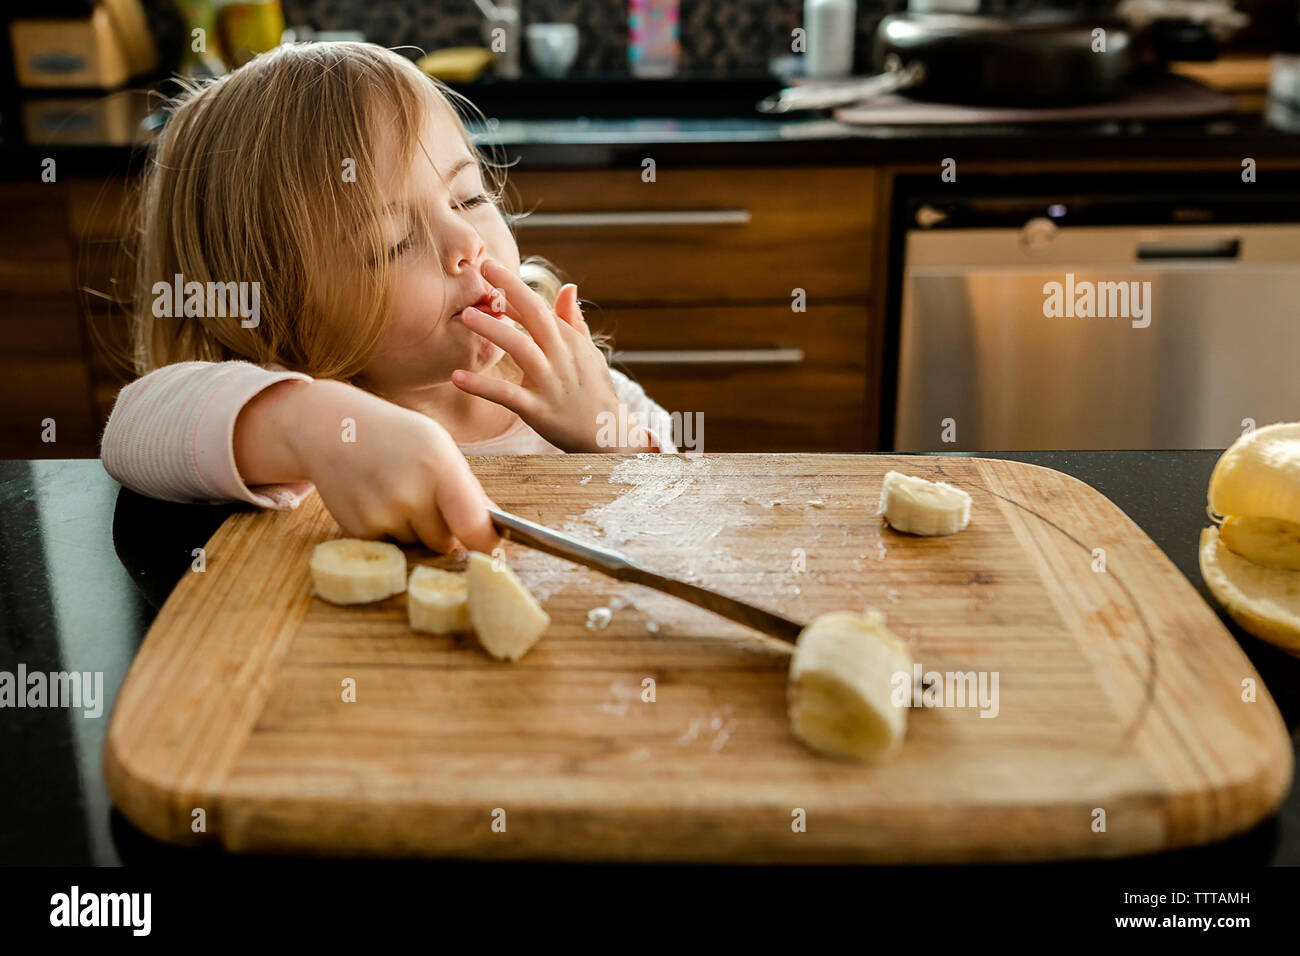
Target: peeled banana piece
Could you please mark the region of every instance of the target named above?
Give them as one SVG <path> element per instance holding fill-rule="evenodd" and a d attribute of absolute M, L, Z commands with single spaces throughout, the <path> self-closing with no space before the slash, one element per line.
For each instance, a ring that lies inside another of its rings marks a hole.
<path fill-rule="evenodd" d="M 413 569 L 407 587 L 408 621 L 413 630 L 436 634 L 468 632 L 471 628 L 468 606 L 468 578 L 465 572 L 453 572 L 420 565 Z"/>
<path fill-rule="evenodd" d="M 381 600 L 404 591 L 407 583 L 405 554 L 395 544 L 352 538 L 343 538 L 323 542 L 314 549 L 310 562 L 311 574 L 316 595 L 329 602 L 341 605 L 361 604 Z"/>
<path fill-rule="evenodd" d="M 891 470 L 885 475 L 877 514 L 883 515 L 890 526 L 897 531 L 926 536 L 937 536 L 953 534 L 965 528 L 969 522 L 971 498 L 967 492 L 942 482 L 932 482 L 918 477 L 908 476 Z"/>
<path fill-rule="evenodd" d="M 1255 564 L 1270 568 L 1300 572 L 1300 524 L 1274 518 L 1233 516 L 1226 519 L 1219 529 L 1220 537 L 1224 546 L 1233 553 Z"/>
<path fill-rule="evenodd" d="M 1202 530 L 1199 553 L 1200 570 L 1207 586 L 1231 617 L 1245 630 L 1294 654 L 1300 655 L 1300 572 L 1260 565 L 1230 551 L 1221 538 L 1219 529 L 1211 527 Z"/>
<path fill-rule="evenodd" d="M 787 697 L 791 732 L 809 748 L 824 755 L 857 760 L 881 759 L 892 755 L 901 748 L 906 728 L 906 707 L 895 706 L 891 700 L 895 674 L 905 672 L 911 680 L 912 662 L 908 648 L 886 629 L 882 613 L 873 610 L 865 613 L 833 612 L 817 616 L 799 635 L 790 667 Z"/>
<path fill-rule="evenodd" d="M 1212 473 L 1208 489 L 1209 507 L 1218 515 L 1244 517 L 1269 517 L 1300 525 L 1300 423 L 1279 423 L 1259 428 L 1241 437 L 1221 456 Z"/>
<path fill-rule="evenodd" d="M 467 569 L 469 618 L 479 641 L 488 653 L 498 659 L 518 660 L 538 641 L 550 624 L 550 618 L 509 568 L 478 552 L 470 552 Z"/>

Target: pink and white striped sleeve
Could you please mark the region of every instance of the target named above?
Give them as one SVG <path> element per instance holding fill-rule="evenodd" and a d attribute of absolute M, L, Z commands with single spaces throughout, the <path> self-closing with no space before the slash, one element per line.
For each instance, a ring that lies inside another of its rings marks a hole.
<path fill-rule="evenodd" d="M 162 366 L 124 387 L 118 395 L 101 440 L 101 462 L 108 473 L 124 486 L 149 497 L 184 503 L 240 500 L 271 509 L 296 508 L 315 487 L 310 481 L 248 487 L 238 473 L 233 450 L 234 424 L 243 406 L 266 387 L 284 380 L 313 381 L 309 375 L 286 370 L 272 370 L 244 361 L 206 362 L 193 361 Z"/>

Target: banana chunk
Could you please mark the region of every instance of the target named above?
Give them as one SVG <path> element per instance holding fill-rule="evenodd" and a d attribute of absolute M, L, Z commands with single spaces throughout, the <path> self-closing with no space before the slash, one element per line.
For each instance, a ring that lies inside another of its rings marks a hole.
<path fill-rule="evenodd" d="M 468 632 L 471 628 L 468 607 L 468 578 L 464 572 L 452 572 L 421 565 L 413 568 L 407 587 L 408 621 L 413 630 L 437 634 Z"/>
<path fill-rule="evenodd" d="M 1300 570 L 1300 524 L 1274 518 L 1233 516 L 1226 519 L 1218 530 L 1223 544 L 1229 551 L 1256 564 L 1266 567 L 1295 571 Z"/>
<path fill-rule="evenodd" d="M 800 633 L 789 671 L 788 710 L 792 734 L 814 751 L 829 756 L 860 760 L 886 758 L 901 749 L 906 727 L 906 707 L 894 706 L 891 697 L 897 672 L 907 673 L 910 687 L 912 663 L 908 648 L 885 628 L 883 615 L 875 610 L 864 613 L 834 612 L 818 616 Z"/>
<path fill-rule="evenodd" d="M 550 618 L 509 568 L 502 565 L 495 569 L 493 559 L 479 552 L 470 552 L 468 562 L 468 605 L 470 621 L 480 643 L 490 655 L 498 659 L 518 660 L 538 641 L 550 624 Z"/>
<path fill-rule="evenodd" d="M 937 536 L 953 534 L 965 528 L 969 522 L 971 497 L 967 492 L 942 482 L 933 482 L 917 477 L 904 475 L 892 470 L 885 475 L 877 514 L 883 515 L 890 526 L 897 531 L 926 536 Z"/>
<path fill-rule="evenodd" d="M 374 602 L 402 592 L 406 589 L 406 558 L 401 549 L 391 543 L 351 538 L 343 538 L 324 542 L 316 546 L 309 563 L 316 596 L 335 604 L 346 605 Z"/>
<path fill-rule="evenodd" d="M 1300 423 L 1278 423 L 1259 428 L 1237 440 L 1220 458 L 1211 475 L 1208 494 L 1210 508 L 1219 515 L 1227 516 L 1275 518 L 1300 525 Z"/>
<path fill-rule="evenodd" d="M 1199 559 L 1201 573 L 1210 591 L 1234 620 L 1247 631 L 1296 655 L 1300 655 L 1300 571 L 1262 566 L 1232 552 L 1226 547 L 1218 529 L 1214 527 L 1203 529 L 1200 540 Z"/>

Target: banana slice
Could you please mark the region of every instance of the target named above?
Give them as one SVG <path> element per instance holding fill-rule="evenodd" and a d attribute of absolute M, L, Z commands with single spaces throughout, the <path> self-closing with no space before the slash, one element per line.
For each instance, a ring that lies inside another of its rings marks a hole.
<path fill-rule="evenodd" d="M 408 621 L 413 630 L 437 634 L 468 632 L 471 628 L 467 601 L 468 579 L 466 574 L 419 565 L 412 570 L 407 589 Z"/>
<path fill-rule="evenodd" d="M 492 558 L 477 552 L 470 552 L 468 562 L 468 604 L 470 620 L 480 643 L 496 659 L 518 660 L 535 644 L 549 626 L 550 618 L 510 569 L 503 564 L 496 570 Z"/>
<path fill-rule="evenodd" d="M 907 647 L 885 628 L 883 615 L 875 610 L 864 613 L 834 612 L 818 616 L 800 633 L 789 671 L 788 710 L 792 733 L 811 749 L 824 755 L 861 760 L 888 757 L 900 750 L 906 729 L 906 707 L 895 706 L 891 699 L 895 673 L 906 673 L 910 687 L 912 663 Z"/>
<path fill-rule="evenodd" d="M 1300 524 L 1274 518 L 1232 516 L 1226 519 L 1219 529 L 1221 540 L 1225 547 L 1236 555 L 1261 566 L 1300 572 Z"/>
<path fill-rule="evenodd" d="M 325 600 L 335 604 L 348 605 L 377 601 L 405 591 L 406 585 L 406 558 L 401 549 L 391 543 L 351 538 L 343 538 L 324 542 L 316 546 L 309 562 L 315 593 Z"/>
<path fill-rule="evenodd" d="M 908 476 L 891 470 L 885 475 L 877 514 L 883 515 L 890 526 L 897 531 L 928 536 L 936 536 L 952 534 L 965 528 L 969 522 L 971 498 L 967 492 L 942 482 L 932 482 L 918 477 Z"/>
<path fill-rule="evenodd" d="M 1260 566 L 1234 553 L 1225 546 L 1218 529 L 1211 527 L 1203 530 L 1200 539 L 1199 562 L 1202 575 L 1210 591 L 1239 625 L 1257 637 L 1275 644 L 1293 654 L 1300 655 L 1300 571 Z"/>
<path fill-rule="evenodd" d="M 1300 524 L 1300 423 L 1279 423 L 1259 428 L 1240 438 L 1220 457 L 1211 476 L 1208 496 L 1211 510 L 1221 516 L 1268 517 Z"/>

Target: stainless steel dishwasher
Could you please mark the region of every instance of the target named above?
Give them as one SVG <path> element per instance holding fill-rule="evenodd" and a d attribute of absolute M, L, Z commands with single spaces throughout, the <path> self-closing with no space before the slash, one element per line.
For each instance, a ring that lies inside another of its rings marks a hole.
<path fill-rule="evenodd" d="M 1028 449 L 1223 448 L 1252 424 L 1300 419 L 1300 227 L 1296 195 L 1265 197 L 1199 202 L 1130 195 L 1056 201 L 1042 197 L 910 204 L 901 233 L 903 263 L 896 343 L 898 356 L 892 448 L 902 451 L 962 451 Z"/>

